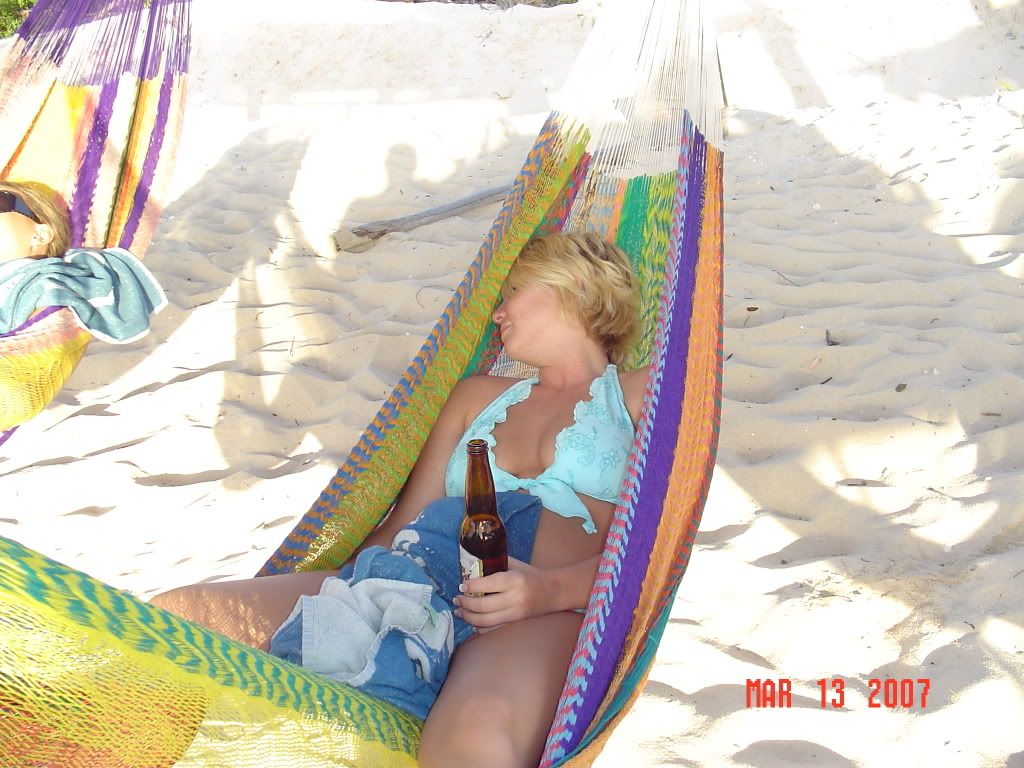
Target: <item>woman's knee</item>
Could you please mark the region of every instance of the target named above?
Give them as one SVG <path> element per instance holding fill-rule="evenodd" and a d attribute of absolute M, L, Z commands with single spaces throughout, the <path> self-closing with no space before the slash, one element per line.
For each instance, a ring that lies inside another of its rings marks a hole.
<path fill-rule="evenodd" d="M 149 599 L 150 604 L 185 618 L 189 618 L 186 614 L 188 609 L 194 602 L 194 587 L 190 585 L 172 589 L 155 595 Z"/>
<path fill-rule="evenodd" d="M 514 716 L 513 707 L 508 697 L 500 696 L 487 691 L 477 691 L 469 693 L 461 698 L 457 705 L 449 708 L 448 716 L 454 726 L 460 729 L 471 730 L 475 728 L 479 730 L 482 724 L 492 725 L 496 729 L 507 730 L 512 724 Z"/>
<path fill-rule="evenodd" d="M 460 766 L 504 766 L 516 764 L 514 746 L 510 737 L 513 730 L 514 711 L 508 699 L 482 691 L 470 693 L 433 710 L 427 720 L 420 746 L 419 764 L 421 768 L 456 768 Z"/>

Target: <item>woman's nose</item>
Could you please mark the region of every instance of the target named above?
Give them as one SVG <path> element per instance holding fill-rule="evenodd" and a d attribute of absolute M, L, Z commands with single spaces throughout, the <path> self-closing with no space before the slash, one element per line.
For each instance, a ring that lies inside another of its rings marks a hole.
<path fill-rule="evenodd" d="M 506 315 L 505 306 L 503 301 L 495 310 L 492 315 L 492 319 L 495 323 L 500 324 Z"/>

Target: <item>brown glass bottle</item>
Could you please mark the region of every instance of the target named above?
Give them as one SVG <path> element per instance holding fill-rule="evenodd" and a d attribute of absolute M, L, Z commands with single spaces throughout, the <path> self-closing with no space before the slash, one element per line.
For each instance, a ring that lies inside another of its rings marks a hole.
<path fill-rule="evenodd" d="M 488 575 L 508 569 L 506 532 L 497 512 L 497 503 L 489 461 L 487 443 L 482 439 L 473 439 L 467 443 L 467 463 L 465 485 L 465 512 L 460 533 L 460 562 L 463 580 Z"/>

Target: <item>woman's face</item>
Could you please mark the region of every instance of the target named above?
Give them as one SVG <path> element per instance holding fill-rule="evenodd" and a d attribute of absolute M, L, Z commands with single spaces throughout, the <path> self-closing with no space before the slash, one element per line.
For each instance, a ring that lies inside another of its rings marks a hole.
<path fill-rule="evenodd" d="M 503 288 L 503 301 L 495 311 L 492 318 L 499 327 L 499 332 L 507 354 L 514 359 L 535 366 L 547 364 L 580 345 L 586 337 L 586 332 L 579 323 L 568 317 L 562 312 L 557 295 L 550 287 L 534 283 L 526 283 L 513 288 Z"/>
<path fill-rule="evenodd" d="M 0 263 L 32 256 L 33 238 L 36 232 L 37 223 L 20 213 L 12 211 L 0 214 Z"/>

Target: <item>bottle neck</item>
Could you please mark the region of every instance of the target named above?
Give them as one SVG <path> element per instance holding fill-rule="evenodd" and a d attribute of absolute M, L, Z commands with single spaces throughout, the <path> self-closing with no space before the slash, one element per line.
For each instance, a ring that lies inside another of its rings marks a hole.
<path fill-rule="evenodd" d="M 465 482 L 465 508 L 467 516 L 482 515 L 497 515 L 497 511 L 495 491 L 486 444 L 481 441 L 471 441 L 467 451 L 467 462 Z M 483 450 L 479 450 L 482 444 Z"/>

